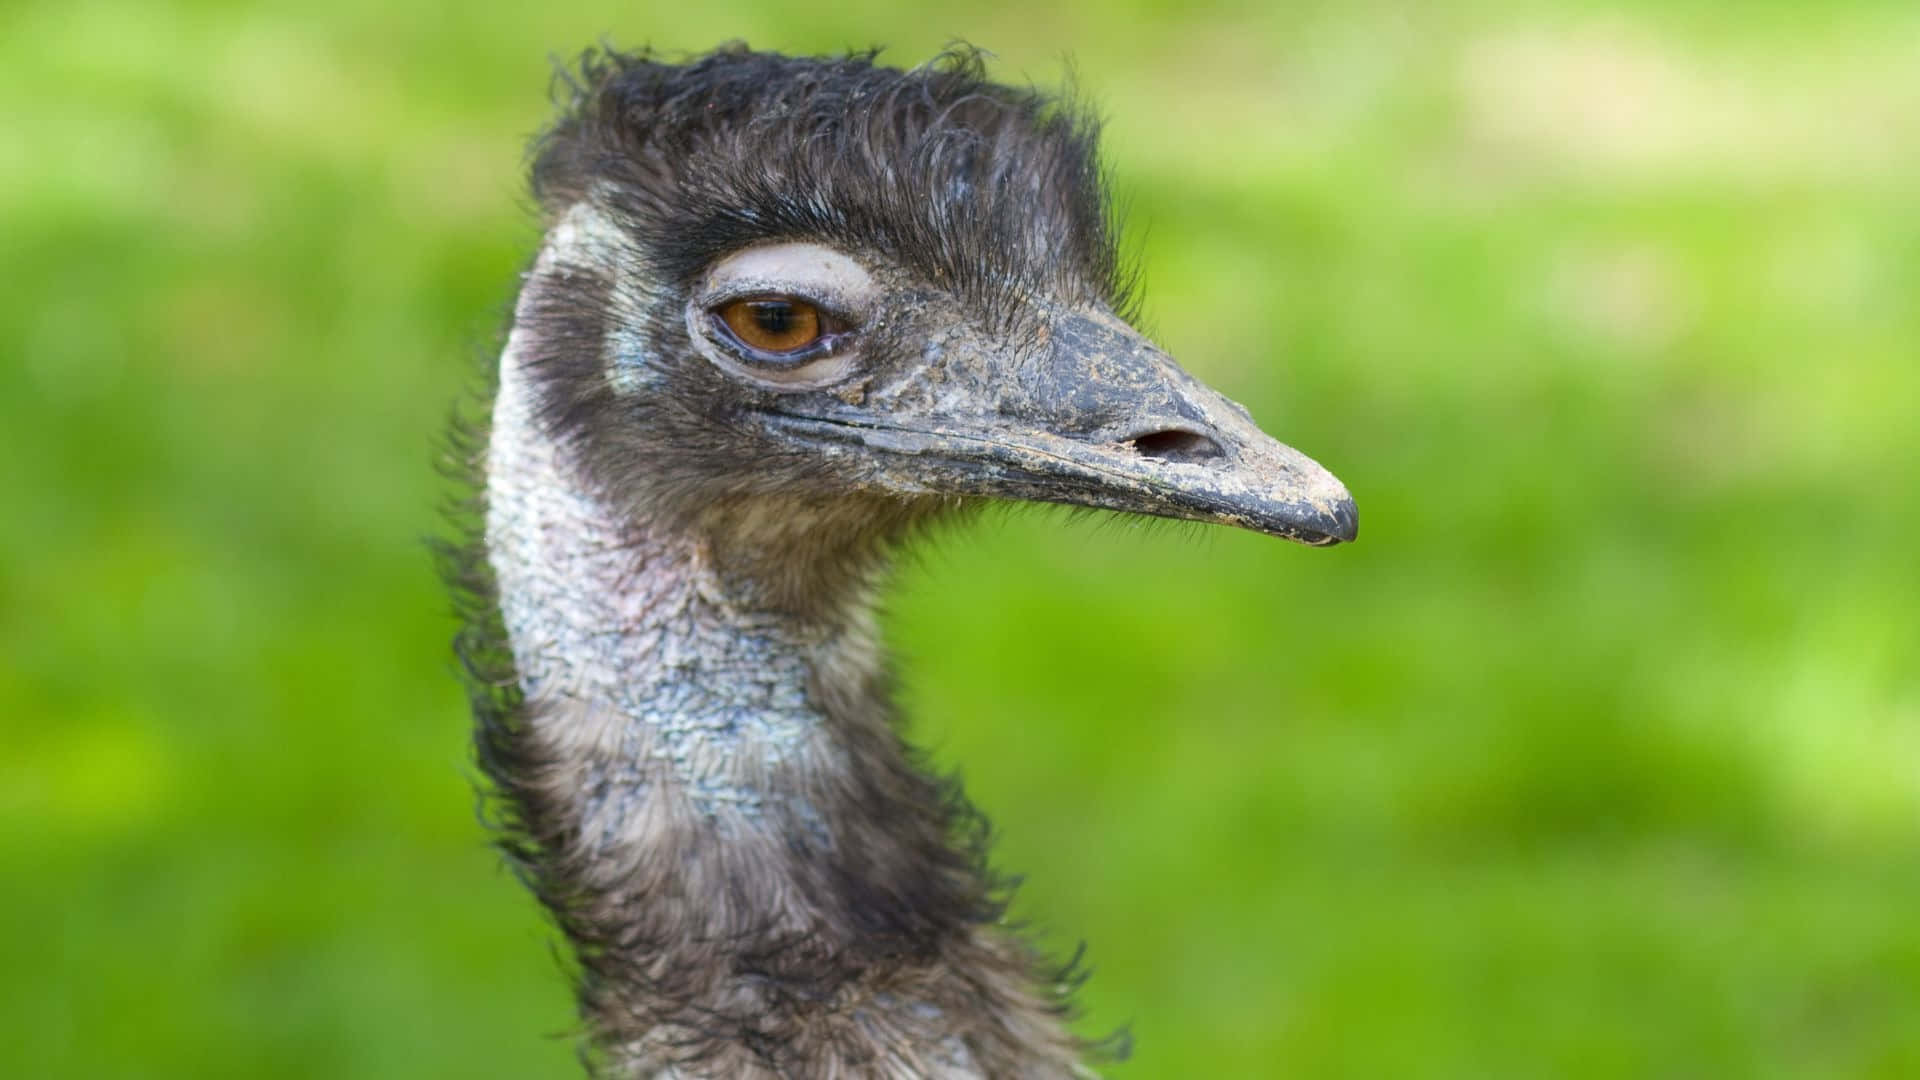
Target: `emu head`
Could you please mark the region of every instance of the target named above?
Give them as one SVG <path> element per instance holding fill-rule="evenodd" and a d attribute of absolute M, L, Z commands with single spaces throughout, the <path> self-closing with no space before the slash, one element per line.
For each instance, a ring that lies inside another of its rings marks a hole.
<path fill-rule="evenodd" d="M 1320 546 L 1354 538 L 1357 515 L 1346 489 L 1322 467 L 1260 431 L 1245 410 L 1194 379 L 1131 326 L 1089 117 L 1069 104 L 985 82 L 978 57 L 960 53 L 906 73 L 874 65 L 870 56 L 803 60 L 730 48 L 681 66 L 640 58 L 589 60 L 570 112 L 537 146 L 533 185 L 551 224 L 547 247 L 524 292 L 518 322 L 530 339 L 527 362 L 549 433 L 574 445 L 591 483 L 633 519 L 695 530 L 776 603 L 803 604 L 808 588 L 939 512 L 995 499 L 1039 501 L 1229 524 Z"/>

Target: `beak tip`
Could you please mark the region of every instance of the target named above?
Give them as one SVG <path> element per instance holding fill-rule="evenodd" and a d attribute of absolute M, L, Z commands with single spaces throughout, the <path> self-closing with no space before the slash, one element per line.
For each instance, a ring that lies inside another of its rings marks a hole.
<path fill-rule="evenodd" d="M 1332 472 L 1299 452 L 1264 435 L 1256 435 L 1254 444 L 1265 443 L 1267 467 L 1263 470 L 1266 490 L 1265 503 L 1267 526 L 1258 530 L 1310 546 L 1323 547 L 1355 541 L 1358 531 L 1358 506 L 1346 485 Z"/>
<path fill-rule="evenodd" d="M 1329 472 L 1316 464 L 1310 463 L 1313 480 L 1306 485 L 1305 497 L 1294 503 L 1290 514 L 1293 537 L 1312 546 L 1321 547 L 1356 541 L 1358 532 L 1358 512 L 1356 503 L 1346 486 Z"/>
<path fill-rule="evenodd" d="M 1351 496 L 1344 495 L 1335 502 L 1325 520 L 1328 527 L 1325 534 L 1328 544 L 1356 541 L 1358 530 L 1357 507 Z"/>
<path fill-rule="evenodd" d="M 1292 519 L 1283 535 L 1313 547 L 1327 547 L 1355 541 L 1358 532 L 1357 508 L 1352 498 L 1343 494 L 1339 498 L 1317 505 L 1309 504 L 1290 515 Z"/>

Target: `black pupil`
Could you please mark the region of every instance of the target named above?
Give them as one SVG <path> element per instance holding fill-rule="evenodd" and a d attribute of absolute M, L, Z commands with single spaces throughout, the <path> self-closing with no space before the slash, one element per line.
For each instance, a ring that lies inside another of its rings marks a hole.
<path fill-rule="evenodd" d="M 785 336 L 792 331 L 796 315 L 794 307 L 791 303 L 783 301 L 760 301 L 751 304 L 751 314 L 755 324 L 761 330 L 775 337 Z"/>

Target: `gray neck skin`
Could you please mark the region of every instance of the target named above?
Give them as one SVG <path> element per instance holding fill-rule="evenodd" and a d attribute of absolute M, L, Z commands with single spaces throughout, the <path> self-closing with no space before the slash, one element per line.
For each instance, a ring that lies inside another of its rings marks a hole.
<path fill-rule="evenodd" d="M 750 610 L 736 604 L 703 538 L 654 534 L 645 524 L 624 522 L 585 488 L 568 447 L 557 445 L 536 426 L 532 390 L 511 342 L 503 366 L 489 453 L 488 548 L 498 581 L 503 616 L 525 697 L 539 712 L 577 715 L 581 721 L 550 726 L 555 752 L 567 760 L 565 782 L 581 795 L 578 843 L 610 869 L 644 857 L 653 833 L 670 820 L 700 820 L 739 842 L 820 831 L 819 809 L 806 798 L 809 777 L 847 769 L 816 696 L 816 673 L 834 677 L 837 693 L 856 692 L 879 663 L 868 620 L 834 628 L 794 616 Z"/>
<path fill-rule="evenodd" d="M 1060 988 L 1036 989 L 1034 955 L 988 925 L 997 914 L 974 847 L 955 837 L 969 819 L 912 765 L 891 725 L 870 609 L 858 602 L 829 619 L 774 613 L 742 601 L 707 540 L 623 519 L 585 484 L 572 447 L 554 441 L 537 422 L 535 390 L 523 366 L 527 330 L 516 326 L 504 356 L 487 460 L 487 548 L 524 700 L 516 785 L 520 816 L 541 851 L 533 883 L 575 943 L 583 967 L 582 1006 L 602 1053 L 620 1076 L 770 1076 L 834 1066 L 851 1076 L 1075 1076 L 1078 1044 L 1065 1032 Z"/>

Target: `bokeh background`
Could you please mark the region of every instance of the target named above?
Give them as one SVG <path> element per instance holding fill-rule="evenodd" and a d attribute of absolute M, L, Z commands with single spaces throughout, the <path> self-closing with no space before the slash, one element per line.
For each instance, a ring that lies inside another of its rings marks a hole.
<path fill-rule="evenodd" d="M 437 531 L 436 435 L 476 356 L 490 352 L 536 230 L 519 178 L 523 140 L 545 120 L 550 59 L 601 39 L 686 51 L 733 38 L 794 52 L 883 44 L 906 65 L 961 37 L 995 50 L 1000 78 L 1058 84 L 1066 54 L 1109 118 L 1106 149 L 1142 263 L 1150 330 L 1188 365 L 1346 479 L 1363 508 L 1360 544 L 1315 552 L 1247 535 L 1015 512 L 935 544 L 905 569 L 889 615 L 915 727 L 1001 825 L 1000 864 L 1031 874 L 1018 908 L 1062 949 L 1089 942 L 1088 1033 L 1130 1024 L 1137 1052 L 1116 1077 L 1920 1077 L 1920 12 L 1909 2 L 1328 3 L 822 4 L 186 3 L 14 0 L 0 7 L 0 1000 L 0 1071 L 16 1077 L 574 1077 L 571 1006 L 546 927 L 476 826 L 465 716 L 445 643 L 454 629 L 423 540 Z"/>

